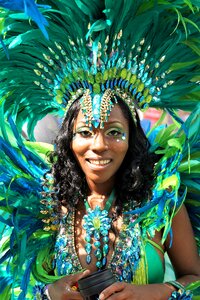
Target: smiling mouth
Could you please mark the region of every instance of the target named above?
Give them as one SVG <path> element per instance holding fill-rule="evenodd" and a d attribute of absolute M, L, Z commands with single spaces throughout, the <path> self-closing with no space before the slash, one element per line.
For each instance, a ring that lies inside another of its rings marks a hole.
<path fill-rule="evenodd" d="M 98 166 L 104 166 L 110 163 L 111 161 L 111 159 L 101 160 L 95 160 L 87 159 L 87 161 L 91 164 Z"/>

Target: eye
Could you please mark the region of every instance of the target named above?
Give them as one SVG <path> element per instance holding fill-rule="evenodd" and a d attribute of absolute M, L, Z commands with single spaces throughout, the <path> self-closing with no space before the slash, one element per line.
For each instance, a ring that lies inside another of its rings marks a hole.
<path fill-rule="evenodd" d="M 88 128 L 81 128 L 77 130 L 74 135 L 79 135 L 79 136 L 87 138 L 87 137 L 91 137 L 93 133 L 92 134 L 92 130 L 91 132 Z"/>
<path fill-rule="evenodd" d="M 117 137 L 122 136 L 123 132 L 119 129 L 113 128 L 111 129 L 110 129 L 106 131 L 106 135 L 113 137 Z"/>
<path fill-rule="evenodd" d="M 93 134 L 88 130 L 85 130 L 78 132 L 82 137 L 89 137 Z"/>

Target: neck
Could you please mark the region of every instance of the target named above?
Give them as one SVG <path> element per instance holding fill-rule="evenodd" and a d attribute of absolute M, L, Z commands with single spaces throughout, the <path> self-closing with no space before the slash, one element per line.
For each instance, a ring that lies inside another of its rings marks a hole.
<path fill-rule="evenodd" d="M 90 182 L 88 183 L 89 191 L 87 199 L 87 200 L 91 208 L 93 209 L 97 206 L 98 206 L 102 209 L 104 209 L 106 203 L 114 187 L 114 183 L 112 182 L 107 182 L 102 184 L 98 184 L 93 182 Z"/>
<path fill-rule="evenodd" d="M 88 191 L 88 196 L 98 196 L 103 197 L 101 196 L 108 197 L 110 195 L 114 187 L 114 180 L 112 179 L 108 181 L 110 182 L 100 183 L 98 183 L 90 181 L 87 181 L 88 187 L 89 193 Z"/>

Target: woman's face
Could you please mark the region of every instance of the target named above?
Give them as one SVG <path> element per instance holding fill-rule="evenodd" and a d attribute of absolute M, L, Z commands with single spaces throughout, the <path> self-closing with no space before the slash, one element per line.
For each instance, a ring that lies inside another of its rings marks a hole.
<path fill-rule="evenodd" d="M 71 146 L 74 155 L 85 175 L 88 182 L 92 181 L 94 183 L 101 183 L 114 182 L 115 175 L 123 161 L 128 149 L 129 130 L 128 121 L 125 117 L 119 105 L 115 105 L 112 110 L 110 116 L 103 129 L 97 128 L 90 129 L 86 123 L 84 116 L 81 110 L 78 114 L 77 118 L 74 123 L 73 134 L 73 138 Z"/>

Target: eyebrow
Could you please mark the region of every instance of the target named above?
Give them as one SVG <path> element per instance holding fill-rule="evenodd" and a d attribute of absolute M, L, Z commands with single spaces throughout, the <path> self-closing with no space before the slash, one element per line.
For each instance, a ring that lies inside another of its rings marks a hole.
<path fill-rule="evenodd" d="M 119 120 L 115 120 L 113 121 L 109 121 L 105 122 L 105 124 L 112 125 L 113 124 L 117 124 L 115 123 L 122 125 L 123 125 L 123 123 L 118 121 Z M 88 124 L 86 124 L 86 122 L 82 120 L 78 121 L 78 124 L 77 125 L 81 124 L 82 122 L 83 126 L 86 126 L 84 125 L 88 126 Z"/>

